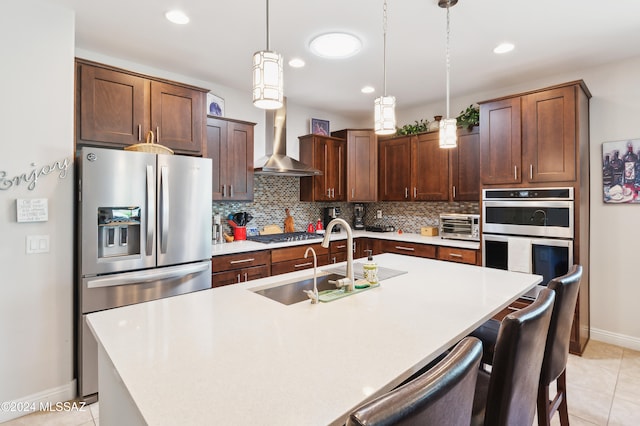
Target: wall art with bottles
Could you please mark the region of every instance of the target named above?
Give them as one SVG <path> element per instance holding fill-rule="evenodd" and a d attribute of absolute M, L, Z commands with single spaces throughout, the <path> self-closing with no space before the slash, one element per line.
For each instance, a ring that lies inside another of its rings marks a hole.
<path fill-rule="evenodd" d="M 606 142 L 602 144 L 603 157 L 602 177 L 603 175 L 603 198 L 605 203 L 640 203 L 640 139 Z"/>

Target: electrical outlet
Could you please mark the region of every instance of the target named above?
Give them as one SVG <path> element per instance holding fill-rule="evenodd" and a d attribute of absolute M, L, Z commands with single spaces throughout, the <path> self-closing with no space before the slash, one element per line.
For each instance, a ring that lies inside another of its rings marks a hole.
<path fill-rule="evenodd" d="M 382 210 L 377 210 L 376 214 L 376 218 L 378 219 L 382 219 L 383 217 Z"/>

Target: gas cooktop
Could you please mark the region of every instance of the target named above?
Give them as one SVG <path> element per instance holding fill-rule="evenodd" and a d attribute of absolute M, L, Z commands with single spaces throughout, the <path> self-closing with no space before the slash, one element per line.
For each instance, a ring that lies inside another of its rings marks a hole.
<path fill-rule="evenodd" d="M 263 243 L 268 243 L 291 242 L 296 241 L 311 240 L 322 239 L 324 235 L 315 233 L 301 232 L 291 232 L 289 233 L 282 233 L 263 235 L 251 236 L 247 236 L 247 240 Z"/>

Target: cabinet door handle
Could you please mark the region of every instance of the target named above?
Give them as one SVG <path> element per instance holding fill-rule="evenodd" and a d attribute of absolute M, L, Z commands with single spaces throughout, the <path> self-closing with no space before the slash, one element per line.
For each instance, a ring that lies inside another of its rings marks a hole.
<path fill-rule="evenodd" d="M 239 273 L 237 275 L 237 283 L 241 283 L 241 277 Z"/>
<path fill-rule="evenodd" d="M 533 166 L 534 165 L 530 164 L 529 173 L 529 177 L 532 181 L 533 177 Z"/>
<path fill-rule="evenodd" d="M 234 196 L 233 189 L 233 185 L 229 185 L 230 189 L 230 197 L 233 197 Z"/>
<path fill-rule="evenodd" d="M 449 256 L 452 257 L 458 258 L 462 258 L 463 256 L 462 254 L 454 253 L 450 253 Z"/>
<path fill-rule="evenodd" d="M 334 257 L 333 256 L 332 261 L 333 264 L 337 263 L 337 261 L 336 257 Z"/>
<path fill-rule="evenodd" d="M 156 142 L 159 143 L 160 143 L 160 133 L 159 126 L 157 126 L 156 129 Z"/>
<path fill-rule="evenodd" d="M 456 186 L 454 185 L 452 189 L 453 189 L 453 198 L 457 197 L 456 196 Z"/>
<path fill-rule="evenodd" d="M 335 247 L 338 249 L 346 248 L 346 245 L 339 245 Z"/>
<path fill-rule="evenodd" d="M 226 197 L 226 185 L 223 185 L 222 188 L 222 196 L 223 198 Z"/>
<path fill-rule="evenodd" d="M 307 263 L 298 264 L 294 265 L 294 268 L 299 268 L 313 265 L 313 262 L 305 262 Z"/>
<path fill-rule="evenodd" d="M 331 198 L 331 190 L 329 187 L 327 190 L 327 197 L 330 198 Z"/>
<path fill-rule="evenodd" d="M 405 199 L 408 198 L 408 189 L 409 188 L 405 187 Z"/>
<path fill-rule="evenodd" d="M 356 242 L 354 241 L 353 243 L 352 250 L 355 254 L 356 252 Z"/>
<path fill-rule="evenodd" d="M 395 248 L 399 250 L 410 251 L 415 251 L 415 248 L 409 247 L 399 246 L 395 246 Z"/>
<path fill-rule="evenodd" d="M 413 193 L 413 197 L 416 198 L 417 198 L 417 187 L 414 187 Z"/>
<path fill-rule="evenodd" d="M 228 262 L 231 264 L 237 264 L 251 262 L 255 260 L 255 258 L 248 258 L 246 259 L 236 260 Z"/>
<path fill-rule="evenodd" d="M 514 180 L 517 180 L 517 165 L 514 165 Z"/>
<path fill-rule="evenodd" d="M 245 282 L 249 281 L 248 280 L 248 274 L 246 271 L 244 274 Z"/>
<path fill-rule="evenodd" d="M 332 198 L 335 198 L 335 188 L 332 188 Z"/>
<path fill-rule="evenodd" d="M 141 141 L 141 126 L 139 123 L 138 128 L 138 141 Z"/>
<path fill-rule="evenodd" d="M 351 193 L 352 193 L 351 196 L 353 199 L 355 196 L 355 188 L 352 188 Z"/>

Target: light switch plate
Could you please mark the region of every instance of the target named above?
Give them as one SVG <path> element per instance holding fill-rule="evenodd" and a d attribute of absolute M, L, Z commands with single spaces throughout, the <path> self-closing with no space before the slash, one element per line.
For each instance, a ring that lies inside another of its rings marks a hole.
<path fill-rule="evenodd" d="M 49 235 L 31 235 L 26 237 L 26 254 L 46 253 L 50 252 L 49 251 Z"/>

